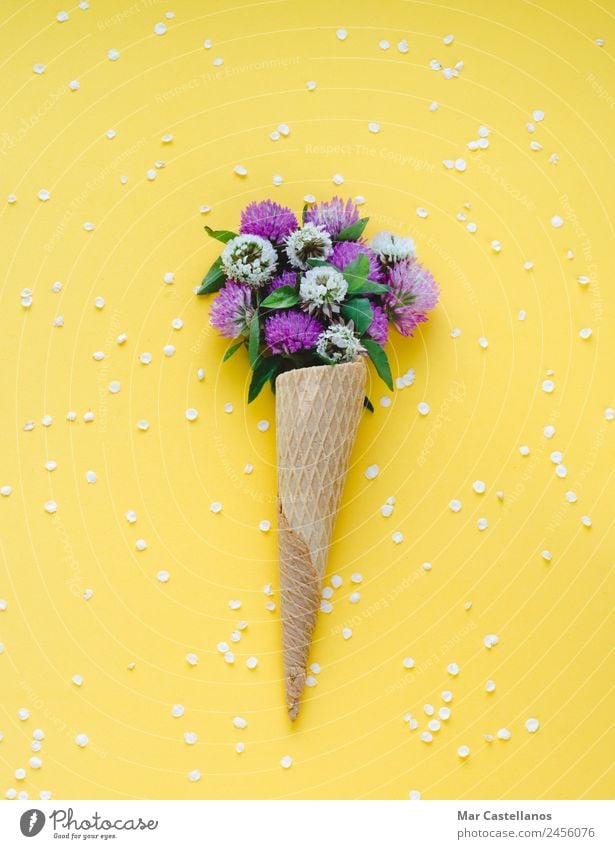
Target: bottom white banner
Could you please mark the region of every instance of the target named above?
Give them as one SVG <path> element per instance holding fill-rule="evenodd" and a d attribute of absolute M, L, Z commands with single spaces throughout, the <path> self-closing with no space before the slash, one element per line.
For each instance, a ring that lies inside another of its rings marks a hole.
<path fill-rule="evenodd" d="M 484 849 L 517 845 L 526 849 L 555 845 L 593 849 L 615 846 L 615 826 L 611 801 L 521 801 L 503 802 L 481 801 L 196 801 L 79 801 L 19 802 L 0 803 L 0 846 L 4 849 L 74 844 L 161 848 L 214 847 L 218 849 L 263 845 L 273 849 L 315 849 L 336 845 L 390 849 L 421 847 Z"/>

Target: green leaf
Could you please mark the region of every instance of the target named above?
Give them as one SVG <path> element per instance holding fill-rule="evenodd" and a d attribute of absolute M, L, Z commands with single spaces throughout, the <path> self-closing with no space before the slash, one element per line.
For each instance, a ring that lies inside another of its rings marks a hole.
<path fill-rule="evenodd" d="M 336 241 L 357 241 L 362 234 L 370 218 L 362 218 L 345 228 L 340 232 L 336 238 Z"/>
<path fill-rule="evenodd" d="M 366 396 L 365 395 L 363 404 L 366 409 L 373 413 L 374 413 L 374 409 L 373 405 L 368 396 Z"/>
<path fill-rule="evenodd" d="M 248 403 L 251 403 L 260 393 L 266 382 L 275 376 L 281 364 L 281 356 L 276 356 L 261 358 L 254 369 L 248 395 Z"/>
<path fill-rule="evenodd" d="M 205 226 L 204 230 L 205 229 L 209 236 L 221 242 L 226 243 L 237 236 L 237 234 L 231 231 L 226 230 L 222 230 L 214 231 L 210 226 Z"/>
<path fill-rule="evenodd" d="M 198 295 L 204 295 L 219 291 L 225 281 L 225 275 L 220 256 L 218 257 L 209 270 L 197 292 Z"/>
<path fill-rule="evenodd" d="M 348 295 L 367 294 L 382 294 L 388 292 L 389 288 L 387 285 L 378 283 L 367 279 L 361 281 L 356 277 L 352 284 L 349 284 L 348 289 Z"/>
<path fill-rule="evenodd" d="M 249 343 L 248 347 L 250 364 L 253 369 L 255 368 L 259 355 L 260 329 L 259 314 L 256 309 L 251 320 L 249 330 Z"/>
<path fill-rule="evenodd" d="M 223 357 L 223 362 L 231 358 L 237 350 L 245 344 L 243 339 L 235 343 L 228 348 L 225 353 Z"/>
<path fill-rule="evenodd" d="M 364 254 L 360 254 L 356 259 L 346 265 L 342 272 L 344 277 L 348 284 L 350 290 L 359 286 L 365 283 L 370 269 L 368 257 Z"/>
<path fill-rule="evenodd" d="M 373 311 L 369 300 L 365 298 L 352 298 L 343 304 L 340 311 L 343 317 L 348 321 L 352 321 L 356 331 L 361 337 L 367 331 L 373 319 Z"/>
<path fill-rule="evenodd" d="M 306 202 L 303 207 L 302 212 L 302 224 L 305 224 L 306 218 L 306 214 L 309 208 L 309 204 Z"/>
<path fill-rule="evenodd" d="M 379 375 L 391 391 L 393 391 L 393 381 L 390 367 L 387 355 L 381 346 L 373 340 L 369 339 L 363 339 L 362 342 Z"/>
<path fill-rule="evenodd" d="M 291 307 L 299 302 L 299 295 L 293 286 L 282 286 L 275 290 L 270 294 L 261 302 L 261 306 L 273 309 L 281 309 Z"/>

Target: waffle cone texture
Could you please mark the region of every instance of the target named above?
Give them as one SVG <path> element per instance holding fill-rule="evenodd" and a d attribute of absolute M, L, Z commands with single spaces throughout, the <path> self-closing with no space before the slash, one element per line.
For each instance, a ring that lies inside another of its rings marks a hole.
<path fill-rule="evenodd" d="M 281 374 L 276 381 L 276 409 L 279 551 L 283 660 L 287 707 L 290 719 L 294 720 L 298 715 L 301 697 L 305 686 L 310 645 L 320 605 L 320 594 L 332 534 L 350 458 L 362 412 L 365 392 L 366 368 L 362 361 L 352 363 L 298 369 Z"/>

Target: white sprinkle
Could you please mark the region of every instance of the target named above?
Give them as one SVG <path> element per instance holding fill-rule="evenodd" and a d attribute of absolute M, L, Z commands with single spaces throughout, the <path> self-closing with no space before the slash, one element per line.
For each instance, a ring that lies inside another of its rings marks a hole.
<path fill-rule="evenodd" d="M 78 733 L 75 738 L 75 742 L 79 747 L 83 748 L 87 746 L 89 742 L 89 739 L 87 735 L 83 733 Z"/>
<path fill-rule="evenodd" d="M 454 165 L 455 170 L 459 172 L 463 172 L 466 170 L 467 166 L 466 162 L 463 158 L 459 158 L 455 160 Z"/>
<path fill-rule="evenodd" d="M 201 382 L 204 380 L 205 376 L 205 372 L 203 368 L 199 368 L 196 373 L 197 379 Z"/>
<path fill-rule="evenodd" d="M 312 91 L 316 90 L 317 85 L 315 81 L 311 80 L 308 80 L 306 84 L 308 91 Z"/>
<path fill-rule="evenodd" d="M 435 712 L 435 708 L 430 704 L 428 703 L 424 705 L 423 709 L 426 716 L 433 716 Z"/>
<path fill-rule="evenodd" d="M 42 741 L 45 739 L 45 735 L 43 731 L 40 729 L 36 729 L 32 732 L 32 736 L 35 741 Z"/>
<path fill-rule="evenodd" d="M 552 559 L 552 555 L 550 551 L 548 550 L 544 550 L 541 552 L 541 556 L 546 562 L 550 562 Z"/>
<path fill-rule="evenodd" d="M 46 502 L 45 501 L 44 507 L 45 511 L 50 514 L 54 514 L 57 510 L 57 504 L 54 500 L 50 500 Z"/>
<path fill-rule="evenodd" d="M 167 583 L 170 579 L 170 573 L 166 570 L 159 570 L 156 576 L 157 580 L 161 583 Z"/>
<path fill-rule="evenodd" d="M 392 515 L 394 510 L 394 506 L 389 504 L 385 504 L 380 508 L 380 512 L 383 517 L 387 518 L 391 516 Z"/>
<path fill-rule="evenodd" d="M 530 448 L 526 445 L 523 445 L 519 447 L 519 453 L 523 456 L 529 456 L 530 452 Z"/>
<path fill-rule="evenodd" d="M 555 228 L 560 228 L 563 224 L 564 222 L 560 215 L 554 215 L 551 219 L 551 225 Z"/>
<path fill-rule="evenodd" d="M 289 769 L 292 765 L 293 761 L 291 756 L 289 755 L 285 755 L 287 756 L 282 757 L 280 761 L 280 766 L 285 769 Z"/>
<path fill-rule="evenodd" d="M 143 539 L 137 539 L 135 543 L 135 548 L 139 551 L 143 551 L 147 549 L 147 542 Z"/>
<path fill-rule="evenodd" d="M 461 329 L 457 328 L 452 328 L 450 334 L 452 338 L 459 338 L 461 335 Z"/>
<path fill-rule="evenodd" d="M 478 230 L 477 224 L 473 222 L 469 222 L 466 226 L 466 228 L 470 233 L 474 233 Z"/>
<path fill-rule="evenodd" d="M 574 491 L 570 490 L 565 493 L 565 497 L 568 503 L 576 503 L 577 499 L 577 495 Z"/>
<path fill-rule="evenodd" d="M 398 531 L 392 534 L 392 541 L 396 544 L 400 544 L 403 540 L 404 538 L 402 533 Z"/>
<path fill-rule="evenodd" d="M 167 27 L 166 26 L 163 22 L 157 22 L 154 26 L 153 30 L 156 35 L 160 36 L 164 35 L 167 31 Z"/>
<path fill-rule="evenodd" d="M 198 417 L 198 411 L 194 408 L 188 408 L 185 412 L 185 416 L 187 420 L 191 422 L 196 420 Z"/>
<path fill-rule="evenodd" d="M 197 665 L 199 659 L 197 654 L 193 653 L 187 653 L 185 657 L 186 660 L 189 665 L 193 667 Z"/>
<path fill-rule="evenodd" d="M 385 39 L 381 39 L 379 43 L 379 48 L 383 50 L 388 50 L 390 47 L 390 42 Z"/>
<path fill-rule="evenodd" d="M 351 581 L 354 583 L 361 583 L 363 579 L 363 577 L 361 573 L 356 572 L 351 575 Z"/>
<path fill-rule="evenodd" d="M 433 568 L 431 563 L 429 562 L 424 562 L 422 565 L 423 570 L 426 571 L 431 571 L 432 569 Z"/>
<path fill-rule="evenodd" d="M 258 660 L 256 657 L 252 656 L 253 657 L 249 657 L 246 661 L 246 665 L 248 669 L 255 669 L 258 665 Z"/>
<path fill-rule="evenodd" d="M 33 65 L 33 72 L 39 75 L 42 75 L 45 71 L 45 65 L 41 63 L 37 63 Z"/>
<path fill-rule="evenodd" d="M 369 466 L 364 473 L 365 477 L 369 480 L 373 480 L 377 477 L 379 473 L 379 469 L 378 465 L 374 464 Z"/>
<path fill-rule="evenodd" d="M 433 732 L 437 732 L 441 729 L 441 725 L 440 721 L 436 719 L 431 719 L 427 724 L 429 731 Z"/>
<path fill-rule="evenodd" d="M 51 193 L 46 189 L 40 189 L 38 193 L 38 198 L 43 202 L 45 202 L 50 199 L 51 195 Z"/>
<path fill-rule="evenodd" d="M 340 41 L 344 41 L 348 37 L 348 33 L 346 29 L 344 28 L 339 28 L 336 32 L 336 36 Z"/>
<path fill-rule="evenodd" d="M 80 82 L 76 80 L 72 80 L 68 83 L 68 87 L 71 91 L 75 91 L 79 90 L 80 86 Z"/>
<path fill-rule="evenodd" d="M 380 124 L 376 122 L 369 122 L 368 125 L 368 129 L 370 133 L 376 134 L 380 132 Z"/>
<path fill-rule="evenodd" d="M 486 484 L 481 480 L 476 480 L 472 486 L 473 490 L 478 494 L 483 494 L 486 489 Z"/>
<path fill-rule="evenodd" d="M 544 111 L 540 110 L 534 110 L 532 113 L 532 117 L 535 122 L 540 122 L 544 120 L 545 115 Z"/>
<path fill-rule="evenodd" d="M 567 475 L 567 470 L 566 466 L 562 464 L 558 464 L 556 467 L 555 472 L 557 477 L 560 478 L 565 478 Z"/>
<path fill-rule="evenodd" d="M 497 240 L 492 240 L 491 243 L 491 247 L 494 252 L 497 253 L 501 252 L 502 248 L 502 247 L 501 243 Z"/>
<path fill-rule="evenodd" d="M 241 608 L 241 601 L 238 599 L 233 599 L 229 600 L 228 605 L 231 610 L 237 610 Z"/>
<path fill-rule="evenodd" d="M 539 729 L 540 723 L 538 719 L 534 718 L 528 718 L 525 723 L 526 730 L 530 733 L 535 733 Z"/>
<path fill-rule="evenodd" d="M 340 575 L 335 574 L 331 577 L 330 582 L 333 588 L 336 589 L 340 588 L 343 584 L 343 580 Z"/>
<path fill-rule="evenodd" d="M 283 177 L 280 175 L 273 175 L 272 182 L 273 180 L 273 184 L 277 186 L 282 185 L 283 181 Z"/>
<path fill-rule="evenodd" d="M 195 782 L 199 781 L 201 777 L 201 773 L 200 770 L 196 769 L 191 771 L 188 774 L 188 780 L 191 782 Z"/>
<path fill-rule="evenodd" d="M 104 308 L 105 304 L 105 299 L 101 296 L 97 296 L 94 300 L 94 304 L 95 308 L 100 310 Z"/>
<path fill-rule="evenodd" d="M 482 517 L 478 519 L 477 524 L 478 530 L 481 531 L 487 529 L 488 525 L 488 520 L 484 517 Z"/>
<path fill-rule="evenodd" d="M 137 422 L 137 428 L 142 431 L 144 432 L 148 430 L 150 426 L 149 422 L 145 419 L 142 419 Z"/>
<path fill-rule="evenodd" d="M 613 421 L 615 418 L 615 411 L 613 408 L 609 407 L 604 410 L 604 419 L 607 421 Z"/>
<path fill-rule="evenodd" d="M 351 628 L 346 627 L 342 629 L 342 635 L 344 640 L 347 640 L 351 638 L 353 633 Z"/>
<path fill-rule="evenodd" d="M 592 520 L 590 516 L 586 515 L 585 515 L 581 517 L 581 522 L 584 526 L 588 528 L 592 526 Z"/>
<path fill-rule="evenodd" d="M 242 165 L 236 165 L 233 170 L 236 175 L 241 176 L 245 176 L 248 174 L 248 170 Z"/>
<path fill-rule="evenodd" d="M 460 669 L 458 665 L 458 664 L 453 662 L 447 666 L 447 672 L 452 676 L 457 676 L 459 673 Z"/>
<path fill-rule="evenodd" d="M 442 700 L 446 703 L 450 703 L 453 699 L 453 695 L 451 691 L 447 690 L 443 691 L 442 690 L 441 696 Z"/>
<path fill-rule="evenodd" d="M 231 651 L 227 651 L 224 655 L 224 660 L 227 664 L 232 665 L 235 661 L 235 657 L 233 652 Z"/>
<path fill-rule="evenodd" d="M 592 329 L 588 327 L 584 328 L 583 328 L 579 331 L 579 335 L 581 339 L 586 340 L 590 338 L 592 334 Z"/>
<path fill-rule="evenodd" d="M 402 662 L 405 669 L 413 669 L 415 665 L 415 660 L 411 657 L 405 657 Z"/>
<path fill-rule="evenodd" d="M 438 102 L 434 101 L 428 106 L 429 111 L 434 112 L 438 110 L 439 106 Z"/>
<path fill-rule="evenodd" d="M 21 721 L 25 721 L 29 718 L 30 714 L 29 710 L 26 708 L 20 708 L 17 713 L 18 717 Z"/>
<path fill-rule="evenodd" d="M 65 11 L 59 11 L 56 16 L 56 20 L 59 22 L 65 22 L 69 20 L 69 14 Z"/>
<path fill-rule="evenodd" d="M 543 433 L 546 438 L 552 438 L 556 431 L 555 427 L 551 425 L 546 425 L 543 430 Z"/>
<path fill-rule="evenodd" d="M 506 741 L 510 739 L 512 735 L 511 734 L 511 733 L 506 727 L 502 728 L 497 731 L 497 735 L 498 739 Z"/>
<path fill-rule="evenodd" d="M 418 411 L 420 415 L 425 416 L 430 412 L 430 407 L 428 403 L 424 402 L 420 402 L 417 406 Z"/>
<path fill-rule="evenodd" d="M 468 757 L 470 753 L 470 749 L 467 745 L 463 745 L 458 748 L 457 752 L 458 756 L 462 759 L 464 759 Z"/>
<path fill-rule="evenodd" d="M 94 593 L 92 589 L 86 588 L 83 592 L 83 598 L 85 601 L 89 601 L 93 596 Z"/>
<path fill-rule="evenodd" d="M 97 476 L 95 472 L 91 470 L 88 470 L 85 475 L 87 483 L 92 484 L 97 482 Z"/>
<path fill-rule="evenodd" d="M 459 512 L 462 508 L 462 503 L 461 501 L 457 499 L 452 499 L 449 504 L 449 508 L 455 513 Z"/>
<path fill-rule="evenodd" d="M 127 337 L 128 338 L 126 333 L 120 333 L 116 338 L 116 342 L 119 346 L 123 344 L 127 341 Z"/>
<path fill-rule="evenodd" d="M 115 394 L 119 393 L 121 389 L 121 385 L 119 381 L 111 381 L 108 387 L 109 391 L 111 394 Z"/>
<path fill-rule="evenodd" d="M 260 432 L 265 432 L 269 430 L 270 426 L 270 422 L 267 420 L 261 420 L 257 423 L 257 427 Z"/>
<path fill-rule="evenodd" d="M 486 349 L 488 346 L 488 340 L 484 337 L 480 337 L 478 341 L 479 346 L 483 349 Z"/>
<path fill-rule="evenodd" d="M 268 520 L 261 520 L 259 523 L 259 529 L 264 533 L 266 533 L 270 530 L 271 526 L 271 522 Z"/>
<path fill-rule="evenodd" d="M 491 693 L 495 691 L 496 689 L 496 685 L 494 681 L 490 679 L 489 679 L 486 684 L 485 689 L 487 693 Z"/>
<path fill-rule="evenodd" d="M 400 53 L 404 54 L 408 53 L 409 49 L 409 45 L 407 39 L 403 39 L 399 41 L 397 45 L 397 49 Z"/>
<path fill-rule="evenodd" d="M 451 710 L 447 707 L 441 707 L 438 711 L 438 715 L 441 720 L 445 721 L 449 719 L 451 715 Z"/>
<path fill-rule="evenodd" d="M 334 606 L 327 599 L 323 599 L 320 604 L 320 611 L 327 614 L 332 612 Z M 275 609 L 275 606 L 272 608 L 267 607 L 270 609 Z"/>
<path fill-rule="evenodd" d="M 25 779 L 26 775 L 26 771 L 22 768 L 17 768 L 19 769 L 16 769 L 14 774 L 16 779 L 20 781 Z"/>
<path fill-rule="evenodd" d="M 425 743 L 431 743 L 433 740 L 433 735 L 429 732 L 421 732 L 420 737 L 421 741 Z"/>
<path fill-rule="evenodd" d="M 558 464 L 562 462 L 563 456 L 562 452 L 560 451 L 555 451 L 551 453 L 550 458 L 553 463 Z"/>
<path fill-rule="evenodd" d="M 244 718 L 240 716 L 233 717 L 232 723 L 235 728 L 243 730 L 248 727 L 248 723 Z"/>
<path fill-rule="evenodd" d="M 107 55 L 108 59 L 111 61 L 117 61 L 120 57 L 120 52 L 116 49 L 111 48 L 113 49 L 108 50 Z"/>
<path fill-rule="evenodd" d="M 174 718 L 178 718 L 182 717 L 185 713 L 185 709 L 183 705 L 179 704 L 174 704 L 171 709 L 171 713 Z"/>
<path fill-rule="evenodd" d="M 342 174 L 337 173 L 335 174 L 334 174 L 332 178 L 332 182 L 336 185 L 342 185 L 344 182 L 344 178 Z"/>
<path fill-rule="evenodd" d="M 183 733 L 183 737 L 184 741 L 189 745 L 195 745 L 198 740 L 198 735 L 194 732 L 188 731 Z"/>
<path fill-rule="evenodd" d="M 211 39 L 205 39 L 203 43 L 203 47 L 206 49 L 211 49 L 212 45 L 212 43 Z"/>
<path fill-rule="evenodd" d="M 494 634 L 487 634 L 483 640 L 484 644 L 487 649 L 490 649 L 499 643 L 499 639 L 498 635 Z"/>
<path fill-rule="evenodd" d="M 11 495 L 12 491 L 12 487 L 9 485 L 3 485 L 0 489 L 0 493 L 3 497 L 7 497 Z"/>
<path fill-rule="evenodd" d="M 428 210 L 422 207 L 417 207 L 416 209 L 416 213 L 418 217 L 422 219 L 426 219 L 429 215 Z"/>

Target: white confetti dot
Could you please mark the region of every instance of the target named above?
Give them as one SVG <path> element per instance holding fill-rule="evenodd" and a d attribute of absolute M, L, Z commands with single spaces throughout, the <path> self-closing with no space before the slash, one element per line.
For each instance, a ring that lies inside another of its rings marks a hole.
<path fill-rule="evenodd" d="M 463 172 L 466 170 L 467 166 L 466 162 L 463 158 L 459 158 L 455 160 L 454 165 L 455 170 L 459 172 Z"/>
<path fill-rule="evenodd" d="M 109 391 L 111 394 L 115 394 L 119 393 L 121 389 L 121 385 L 119 381 L 111 381 L 108 387 Z"/>
<path fill-rule="evenodd" d="M 378 476 L 379 472 L 379 466 L 375 464 L 368 466 L 364 474 L 368 480 L 373 480 Z"/>
<path fill-rule="evenodd" d="M 75 80 L 71 80 L 68 84 L 68 88 L 72 91 L 76 91 L 80 89 L 80 85 L 79 81 Z"/>
<path fill-rule="evenodd" d="M 308 91 L 312 91 L 316 90 L 317 85 L 315 81 L 311 80 L 308 80 L 306 84 Z"/>
<path fill-rule="evenodd" d="M 480 337 L 478 341 L 479 346 L 483 349 L 489 348 L 488 347 L 488 340 L 484 337 Z"/>
<path fill-rule="evenodd" d="M 257 423 L 257 427 L 260 432 L 265 432 L 269 430 L 270 426 L 270 422 L 267 420 L 261 420 Z"/>
<path fill-rule="evenodd" d="M 232 665 L 235 661 L 235 657 L 233 652 L 231 651 L 227 651 L 224 655 L 224 660 L 227 664 Z"/>
<path fill-rule="evenodd" d="M 92 484 L 97 482 L 97 476 L 95 472 L 89 469 L 86 473 L 86 479 L 87 483 Z"/>
<path fill-rule="evenodd" d="M 413 669 L 415 665 L 415 660 L 411 657 L 405 657 L 402 662 L 405 669 Z"/>
<path fill-rule="evenodd" d="M 489 679 L 486 683 L 485 689 L 487 693 L 491 693 L 495 692 L 496 688 L 496 684 L 493 680 Z"/>
<path fill-rule="evenodd" d="M 588 327 L 584 328 L 583 328 L 579 331 L 579 335 L 581 339 L 586 340 L 590 338 L 592 334 L 592 329 Z"/>
<path fill-rule="evenodd" d="M 519 453 L 523 456 L 529 456 L 530 452 L 530 448 L 526 445 L 523 445 L 519 447 Z"/>
<path fill-rule="evenodd" d="M 128 338 L 126 333 L 120 333 L 116 338 L 116 342 L 119 346 L 123 344 L 127 341 L 127 337 Z"/>
<path fill-rule="evenodd" d="M 570 490 L 565 493 L 565 497 L 567 502 L 570 503 L 576 503 L 577 499 L 577 495 L 574 491 Z"/>
<path fill-rule="evenodd" d="M 259 523 L 259 528 L 262 532 L 266 533 L 270 530 L 271 526 L 271 522 L 268 520 L 261 520 Z"/>
<path fill-rule="evenodd" d="M 26 708 L 20 708 L 17 713 L 18 717 L 21 721 L 25 721 L 29 718 L 30 714 L 29 710 Z"/>
<path fill-rule="evenodd" d="M 84 733 L 78 733 L 75 738 L 75 742 L 79 747 L 83 748 L 87 746 L 89 742 L 88 736 Z"/>
<path fill-rule="evenodd" d="M 45 511 L 50 514 L 54 514 L 57 510 L 57 504 L 54 500 L 50 500 L 46 502 L 45 501 L 44 507 Z"/>
<path fill-rule="evenodd" d="M 174 718 L 178 718 L 182 717 L 185 713 L 185 709 L 183 705 L 179 704 L 174 704 L 171 709 L 171 713 Z"/>
<path fill-rule="evenodd" d="M 105 304 L 105 299 L 101 296 L 97 296 L 94 300 L 94 304 L 95 308 L 100 310 L 104 308 Z"/>
<path fill-rule="evenodd" d="M 438 102 L 434 101 L 429 105 L 429 111 L 434 112 L 438 110 L 439 106 Z"/>
<path fill-rule="evenodd" d="M 188 408 L 185 412 L 185 416 L 188 421 L 195 421 L 198 417 L 198 411 L 194 408 Z"/>
<path fill-rule="evenodd" d="M 12 487 L 9 485 L 3 485 L 0 489 L 0 493 L 3 497 L 7 497 L 11 495 L 12 491 Z"/>
<path fill-rule="evenodd" d="M 555 384 L 553 380 L 547 379 L 542 382 L 542 389 L 545 393 L 549 394 L 553 392 L 555 388 Z"/>
<path fill-rule="evenodd" d="M 567 470 L 566 466 L 562 464 L 558 464 L 555 469 L 556 476 L 563 479 L 563 478 L 567 477 Z"/>
<path fill-rule="evenodd" d="M 607 421 L 613 421 L 615 418 L 615 411 L 613 408 L 609 407 L 604 410 L 604 419 Z"/>
<path fill-rule="evenodd" d="M 417 406 L 418 411 L 420 415 L 425 416 L 430 412 L 430 407 L 428 403 L 424 402 L 420 402 Z"/>
<path fill-rule="evenodd" d="M 409 52 L 409 45 L 407 39 L 403 39 L 399 41 L 397 45 L 397 49 L 400 53 L 405 54 Z"/>
<path fill-rule="evenodd" d="M 510 740 L 512 735 L 511 734 L 511 733 L 506 727 L 502 728 L 497 731 L 497 735 L 498 739 L 505 741 Z"/>
<path fill-rule="evenodd" d="M 369 122 L 368 125 L 368 129 L 370 133 L 376 134 L 380 132 L 380 124 L 376 122 Z"/>
<path fill-rule="evenodd" d="M 229 600 L 228 605 L 231 610 L 237 610 L 241 608 L 241 601 L 238 599 L 233 599 Z"/>
<path fill-rule="evenodd" d="M 449 502 L 449 507 L 452 511 L 456 513 L 460 511 L 462 508 L 462 503 L 459 499 L 454 499 Z"/>
<path fill-rule="evenodd" d="M 460 669 L 458 665 L 459 664 L 452 662 L 454 663 L 450 663 L 447 667 L 447 672 L 452 676 L 457 676 L 459 673 Z"/>
<path fill-rule="evenodd" d="M 274 185 L 278 186 L 282 185 L 283 181 L 283 177 L 280 175 L 273 175 L 272 181 Z"/>
<path fill-rule="evenodd" d="M 402 533 L 398 531 L 392 534 L 392 541 L 396 544 L 400 544 L 403 540 L 404 538 Z"/>
<path fill-rule="evenodd" d="M 248 669 L 255 669 L 258 665 L 258 660 L 256 657 L 252 656 L 253 657 L 249 657 L 246 661 L 246 665 Z"/>
<path fill-rule="evenodd" d="M 441 707 L 438 711 L 438 715 L 441 720 L 445 721 L 449 719 L 451 715 L 451 710 L 447 707 Z"/>
<path fill-rule="evenodd" d="M 249 463 L 247 463 L 244 468 L 244 474 L 248 475 L 253 473 L 254 468 L 253 464 Z"/>
<path fill-rule="evenodd" d="M 186 744 L 191 745 L 197 744 L 198 739 L 198 735 L 194 732 L 188 731 L 183 733 L 183 738 Z"/>
<path fill-rule="evenodd" d="M 344 182 L 344 178 L 342 174 L 337 173 L 335 174 L 334 174 L 332 178 L 332 182 L 336 185 L 342 185 Z"/>
<path fill-rule="evenodd" d="M 486 648 L 490 649 L 499 643 L 499 639 L 498 635 L 494 634 L 489 634 L 485 636 L 483 641 Z"/>
<path fill-rule="evenodd" d="M 502 247 L 501 243 L 497 240 L 492 240 L 491 243 L 491 247 L 494 252 L 497 253 L 501 252 L 502 248 Z"/>
<path fill-rule="evenodd" d="M 462 759 L 464 759 L 468 757 L 470 753 L 470 749 L 467 745 L 463 745 L 458 748 L 457 752 L 458 756 Z"/>
<path fill-rule="evenodd" d="M 16 779 L 20 781 L 25 779 L 26 775 L 26 771 L 22 768 L 17 768 L 19 769 L 16 769 L 14 774 Z"/>
<path fill-rule="evenodd" d="M 236 165 L 233 170 L 235 174 L 242 177 L 247 175 L 248 171 L 246 167 L 242 165 Z"/>
<path fill-rule="evenodd" d="M 191 771 L 188 774 L 188 780 L 191 782 L 197 782 L 201 779 L 201 774 L 200 770 L 196 769 Z"/>
<path fill-rule="evenodd" d="M 174 318 L 171 323 L 172 328 L 175 330 L 181 330 L 183 327 L 183 320 L 180 318 Z"/>
<path fill-rule="evenodd" d="M 156 576 L 157 580 L 161 583 L 167 583 L 170 579 L 170 573 L 166 570 L 161 570 L 159 571 L 158 571 Z"/>
<path fill-rule="evenodd" d="M 433 736 L 430 732 L 426 731 L 421 733 L 420 736 L 421 741 L 425 743 L 431 743 L 433 740 Z"/>
<path fill-rule="evenodd" d="M 247 720 L 241 716 L 237 716 L 233 718 L 232 723 L 235 728 L 243 730 L 243 729 L 247 728 L 248 724 Z"/>
<path fill-rule="evenodd" d="M 481 480 L 476 480 L 472 486 L 473 490 L 478 494 L 483 494 L 486 490 L 486 484 Z"/>
<path fill-rule="evenodd" d="M 562 227 L 564 222 L 561 216 L 557 215 L 553 215 L 551 219 L 551 224 L 554 228 L 558 228 Z"/>
<path fill-rule="evenodd" d="M 535 122 L 540 122 L 544 120 L 545 115 L 544 111 L 537 109 L 532 112 L 532 117 Z"/>
<path fill-rule="evenodd" d="M 525 723 L 526 730 L 530 733 L 535 733 L 539 728 L 540 724 L 538 719 L 534 718 L 528 718 Z"/>
<path fill-rule="evenodd" d="M 139 430 L 144 432 L 148 430 L 150 426 L 150 425 L 147 419 L 142 419 L 137 422 L 137 427 Z"/>
<path fill-rule="evenodd" d="M 32 732 L 32 736 L 34 740 L 38 741 L 42 741 L 45 739 L 45 735 L 43 731 L 40 729 L 36 729 Z"/>
<path fill-rule="evenodd" d="M 56 20 L 59 22 L 65 22 L 69 20 L 69 14 L 65 11 L 61 11 L 56 14 Z"/>
<path fill-rule="evenodd" d="M 348 640 L 352 637 L 353 633 L 352 629 L 347 627 L 346 627 L 342 629 L 342 635 L 344 640 Z"/>
<path fill-rule="evenodd" d="M 343 584 L 343 579 L 338 575 L 335 574 L 331 577 L 330 582 L 334 589 L 336 589 L 340 588 Z"/>
<path fill-rule="evenodd" d="M 51 195 L 51 193 L 46 189 L 40 189 L 37 196 L 42 202 L 45 202 L 50 199 Z"/>
<path fill-rule="evenodd" d="M 585 515 L 581 517 L 581 522 L 585 527 L 590 528 L 592 525 L 592 520 L 590 516 L 586 515 Z"/>
<path fill-rule="evenodd" d="M 543 432 L 544 436 L 549 439 L 553 437 L 556 431 L 555 427 L 551 425 L 548 425 L 544 427 Z"/>
<path fill-rule="evenodd" d="M 162 22 L 157 22 L 154 26 L 153 30 L 156 35 L 160 36 L 164 35 L 167 31 L 167 26 Z"/>
<path fill-rule="evenodd" d="M 186 654 L 185 658 L 188 664 L 193 667 L 197 665 L 198 663 L 198 655 L 194 653 L 189 653 L 187 654 Z"/>
<path fill-rule="evenodd" d="M 390 504 L 385 504 L 380 508 L 380 512 L 382 516 L 386 518 L 390 517 L 393 513 L 394 509 L 394 506 Z"/>
<path fill-rule="evenodd" d="M 488 525 L 488 520 L 484 517 L 482 517 L 478 519 L 477 524 L 478 530 L 481 531 L 487 529 Z"/>
<path fill-rule="evenodd" d="M 45 65 L 41 63 L 37 63 L 33 65 L 33 72 L 39 75 L 42 75 L 45 71 Z"/>
<path fill-rule="evenodd" d="M 135 548 L 139 551 L 143 551 L 147 549 L 147 542 L 143 539 L 137 539 L 135 543 Z"/>
<path fill-rule="evenodd" d="M 79 687 L 83 685 L 84 680 L 82 675 L 78 674 L 74 674 L 71 679 L 72 683 Z"/>
<path fill-rule="evenodd" d="M 280 761 L 280 766 L 285 769 L 289 769 L 292 765 L 293 761 L 292 757 L 289 755 L 285 755 L 287 756 L 282 757 Z"/>
<path fill-rule="evenodd" d="M 440 721 L 436 719 L 431 719 L 427 724 L 429 731 L 433 732 L 437 732 L 441 729 L 441 725 Z"/>
<path fill-rule="evenodd" d="M 429 215 L 428 210 L 422 207 L 417 207 L 416 209 L 416 213 L 418 217 L 422 219 L 426 219 Z"/>
<path fill-rule="evenodd" d="M 113 49 L 108 50 L 107 55 L 108 59 L 111 61 L 117 61 L 120 57 L 120 52 L 116 49 L 111 48 Z"/>
<path fill-rule="evenodd" d="M 336 36 L 338 40 L 342 41 L 346 40 L 348 36 L 348 31 L 344 28 L 339 28 L 336 32 Z"/>
<path fill-rule="evenodd" d="M 550 551 L 548 550 L 544 550 L 541 552 L 541 556 L 546 562 L 550 562 L 552 559 L 552 555 Z"/>

